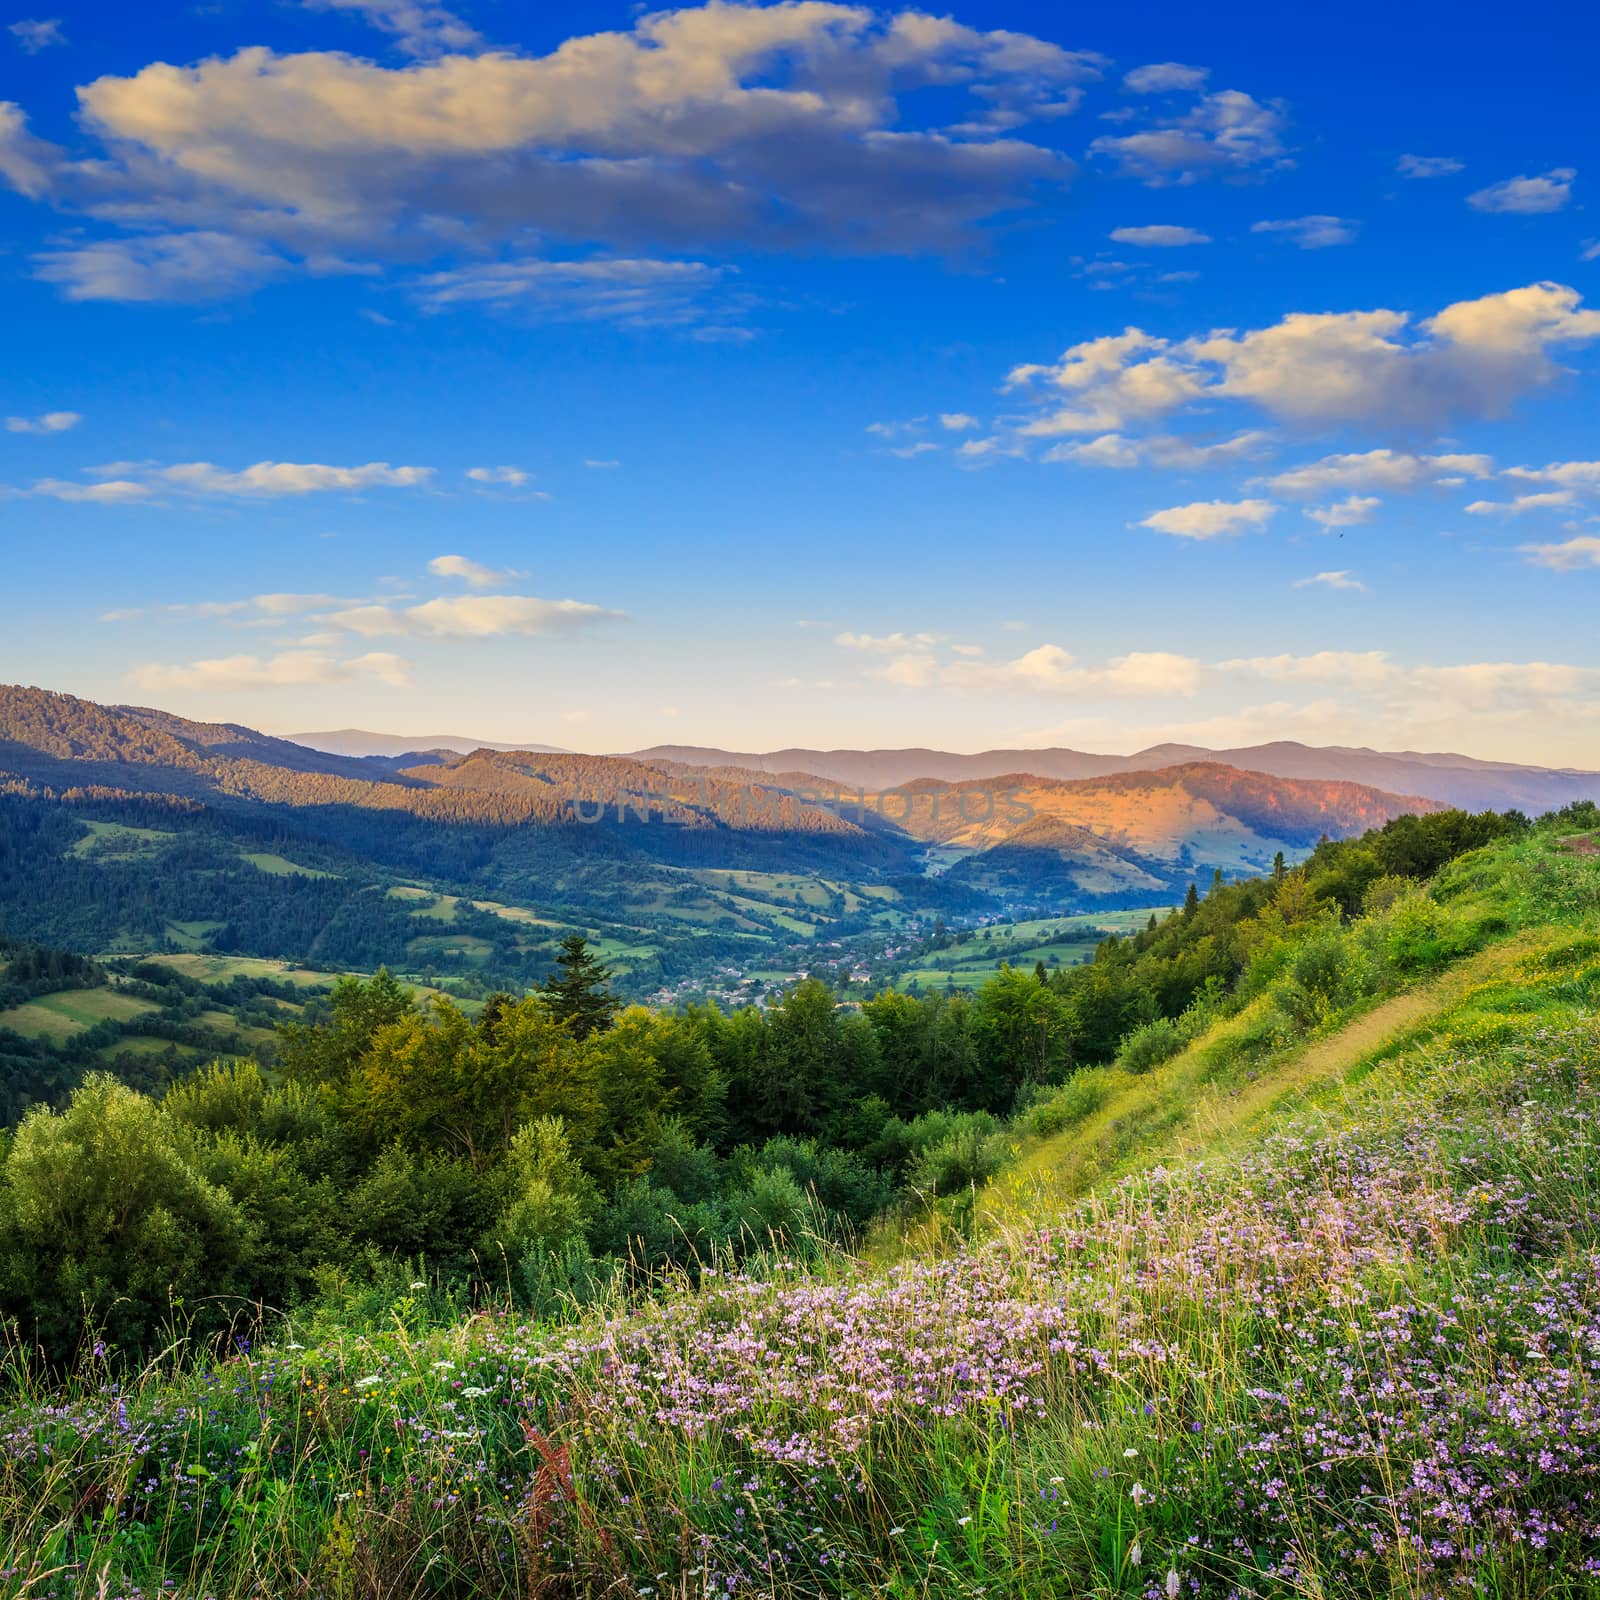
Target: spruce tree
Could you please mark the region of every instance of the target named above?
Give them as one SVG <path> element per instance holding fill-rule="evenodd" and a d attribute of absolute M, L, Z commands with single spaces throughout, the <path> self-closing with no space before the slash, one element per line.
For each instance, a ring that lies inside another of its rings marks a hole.
<path fill-rule="evenodd" d="M 556 971 L 547 976 L 544 987 L 547 1008 L 556 1020 L 567 1022 L 574 1038 L 581 1041 L 610 1027 L 619 1003 L 608 988 L 613 973 L 593 955 L 582 935 L 572 935 L 562 940 Z"/>

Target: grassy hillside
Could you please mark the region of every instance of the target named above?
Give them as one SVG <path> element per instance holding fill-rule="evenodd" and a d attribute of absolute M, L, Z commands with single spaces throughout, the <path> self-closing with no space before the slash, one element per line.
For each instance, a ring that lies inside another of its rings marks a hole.
<path fill-rule="evenodd" d="M 217 1361 L 177 1343 L 123 1381 L 91 1353 L 65 1395 L 12 1349 L 0 1439 L 0 1579 L 12 1593 L 405 1595 L 1394 1596 L 1591 1594 L 1600 1570 L 1600 1212 L 1600 865 L 1591 842 L 1543 833 L 1461 857 L 1422 895 L 1403 893 L 1348 924 L 1323 919 L 1259 955 L 1224 1014 L 1148 1071 L 1140 1055 L 1071 1079 L 1013 1129 L 1013 1160 L 958 1238 L 961 1208 L 897 1264 L 794 1267 L 776 1258 L 651 1300 L 532 1320 L 503 1309 L 460 1318 L 426 1281 L 250 1332 L 260 1342 Z"/>

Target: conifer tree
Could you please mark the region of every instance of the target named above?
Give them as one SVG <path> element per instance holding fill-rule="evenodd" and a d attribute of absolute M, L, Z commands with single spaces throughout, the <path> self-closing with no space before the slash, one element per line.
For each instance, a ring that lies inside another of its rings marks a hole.
<path fill-rule="evenodd" d="M 555 1020 L 568 1022 L 573 1038 L 581 1041 L 610 1027 L 619 1004 L 608 988 L 613 973 L 593 955 L 582 935 L 571 935 L 563 939 L 556 970 L 547 977 L 544 987 L 547 1007 Z"/>

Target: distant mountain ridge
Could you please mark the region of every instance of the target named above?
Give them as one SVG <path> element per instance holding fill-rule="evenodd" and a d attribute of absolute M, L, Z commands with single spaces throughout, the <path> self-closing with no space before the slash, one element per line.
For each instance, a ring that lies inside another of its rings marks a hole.
<path fill-rule="evenodd" d="M 450 734 L 431 734 L 411 736 L 385 734 L 359 729 L 342 729 L 320 732 L 307 732 L 282 735 L 283 739 L 316 751 L 358 758 L 376 757 L 391 758 L 412 754 L 445 751 L 458 755 L 469 755 L 479 749 L 506 753 L 520 751 L 549 754 L 569 754 L 564 748 L 543 744 L 500 743 Z"/>
<path fill-rule="evenodd" d="M 1077 752 L 1058 753 L 1075 776 L 1035 775 L 1037 751 L 952 759 L 959 777 L 938 752 L 859 752 L 853 764 L 798 750 L 775 759 L 696 750 L 703 762 L 484 748 L 357 755 L 326 752 L 237 725 L 198 722 L 150 708 L 104 705 L 39 689 L 0 686 L 0 928 L 96 949 L 208 949 L 273 958 L 395 964 L 401 972 L 490 972 L 517 982 L 543 978 L 561 929 L 594 929 L 638 981 L 772 964 L 788 971 L 846 939 L 897 938 L 942 916 L 966 921 L 1172 905 L 1193 881 L 1267 871 L 1278 853 L 1297 861 L 1323 836 L 1346 837 L 1397 818 L 1440 809 L 1440 800 L 1341 779 L 1278 776 L 1205 759 L 1083 776 Z M 881 756 L 890 776 L 915 771 L 908 783 L 848 782 Z"/>
<path fill-rule="evenodd" d="M 1036 777 L 1072 781 L 1206 762 L 1282 778 L 1360 784 L 1396 794 L 1413 795 L 1471 810 L 1519 808 L 1533 814 L 1587 798 L 1600 799 L 1600 772 L 1481 760 L 1456 753 L 1384 752 L 1361 747 L 1315 747 L 1288 740 L 1253 746 L 1222 749 L 1175 743 L 1149 747 L 1130 756 L 1096 754 L 1063 747 L 994 749 L 969 755 L 925 748 L 820 750 L 794 747 L 764 753 L 734 752 L 712 747 L 661 745 L 631 753 L 637 760 L 709 766 L 734 766 L 776 774 L 803 770 L 834 783 L 877 791 L 927 779 L 959 784 L 1023 773 Z"/>

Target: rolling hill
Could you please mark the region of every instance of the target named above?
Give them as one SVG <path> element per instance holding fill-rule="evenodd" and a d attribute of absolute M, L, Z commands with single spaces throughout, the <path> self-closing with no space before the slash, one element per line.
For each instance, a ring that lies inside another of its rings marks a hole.
<path fill-rule="evenodd" d="M 720 762 L 477 748 L 360 756 L 319 750 L 239 725 L 201 723 L 149 708 L 107 706 L 38 689 L 0 688 L 0 795 L 8 811 L 8 851 L 0 854 L 0 930 L 83 950 L 212 951 L 267 958 L 518 983 L 542 977 L 561 933 L 579 929 L 598 941 L 635 993 L 700 974 L 809 971 L 824 948 L 848 969 L 851 949 L 884 953 L 935 923 L 1171 904 L 1193 878 L 1264 870 L 1279 851 L 1294 860 L 1325 834 L 1342 838 L 1405 813 L 1439 809 L 1426 792 L 1248 771 L 1216 761 L 1177 760 L 1151 769 L 1053 778 L 1018 769 L 952 781 L 936 769 L 907 784 L 840 795 L 835 766 L 768 768 L 752 757 Z"/>

